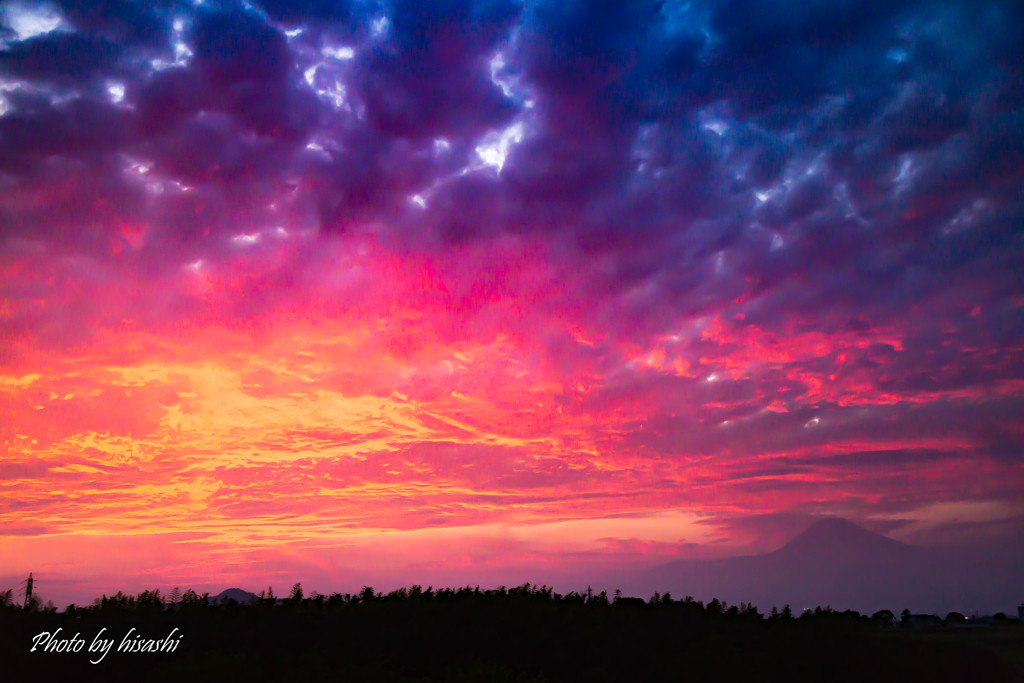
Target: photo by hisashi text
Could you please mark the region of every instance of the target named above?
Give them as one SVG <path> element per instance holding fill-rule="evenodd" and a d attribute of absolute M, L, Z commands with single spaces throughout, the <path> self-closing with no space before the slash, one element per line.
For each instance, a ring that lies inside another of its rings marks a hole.
<path fill-rule="evenodd" d="M 107 629 L 104 627 L 92 638 L 88 645 L 80 633 L 75 633 L 71 638 L 60 635 L 64 628 L 58 628 L 55 632 L 43 631 L 33 637 L 30 652 L 59 653 L 85 653 L 90 655 L 89 663 L 96 664 L 102 661 L 118 641 L 116 637 L 105 637 Z M 175 652 L 183 636 L 176 627 L 164 638 L 158 639 L 146 638 L 133 627 L 120 639 L 115 651 L 121 653 L 171 653 Z"/>

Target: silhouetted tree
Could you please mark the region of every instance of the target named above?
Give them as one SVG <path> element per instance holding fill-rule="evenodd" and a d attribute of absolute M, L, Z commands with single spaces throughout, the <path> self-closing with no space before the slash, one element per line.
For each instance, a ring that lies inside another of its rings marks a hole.
<path fill-rule="evenodd" d="M 800 623 L 782 624 L 793 617 L 791 607 L 773 608 L 765 621 L 751 602 L 730 607 L 716 598 L 705 606 L 689 596 L 674 603 L 665 594 L 650 603 L 618 594 L 617 608 L 610 608 L 607 593 L 559 592 L 528 584 L 511 589 L 451 588 L 400 588 L 383 595 L 366 586 L 357 594 L 334 593 L 328 599 L 314 592 L 295 609 L 277 607 L 265 598 L 252 604 L 213 604 L 189 588 L 180 613 L 146 608 L 158 604 L 158 590 L 101 597 L 94 608 L 68 608 L 63 614 L 0 609 L 0 634 L 18 630 L 31 635 L 58 625 L 71 632 L 98 632 L 98 625 L 129 624 L 148 634 L 180 628 L 188 637 L 188 656 L 120 658 L 118 665 L 137 668 L 125 680 L 153 680 L 158 666 L 174 673 L 158 680 L 440 680 L 554 681 L 678 681 L 683 670 L 687 680 L 905 680 L 908 671 L 925 680 L 1012 680 L 1011 669 L 995 654 L 963 648 L 953 637 L 947 642 L 924 641 L 911 632 L 880 634 L 869 619 L 851 610 L 836 612 L 827 606 L 809 610 Z M 4 680 L 81 680 L 82 659 L 29 656 L 25 648 L 17 648 L 14 665 L 5 660 Z M 35 675 L 43 663 L 69 675 L 55 677 Z M 0 606 L 13 603 L 12 591 L 0 594 Z M 293 657 L 282 657 L 282 645 L 298 653 Z M 86 680 L 103 680 L 108 667 Z M 892 616 L 883 610 L 874 617 Z"/>
<path fill-rule="evenodd" d="M 150 591 L 144 591 L 138 595 L 135 601 L 135 605 L 137 609 L 147 609 L 162 610 L 164 606 L 164 601 L 158 589 Z"/>
<path fill-rule="evenodd" d="M 181 609 L 199 607 L 208 604 L 209 593 L 205 593 L 200 596 L 194 589 L 190 588 L 183 593 L 180 603 Z"/>

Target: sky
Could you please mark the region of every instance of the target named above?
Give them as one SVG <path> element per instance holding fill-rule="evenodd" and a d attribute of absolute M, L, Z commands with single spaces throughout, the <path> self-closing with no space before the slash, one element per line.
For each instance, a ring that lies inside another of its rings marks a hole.
<path fill-rule="evenodd" d="M 602 570 L 775 549 L 818 517 L 839 516 L 911 544 L 1000 541 L 1024 521 L 1024 10 L 1015 2 L 743 1 L 338 1 L 6 0 L 0 4 L 0 588 L 15 587 L 32 570 L 44 600 L 88 602 L 102 592 L 178 586 L 337 590 L 390 585 L 590 581 Z"/>

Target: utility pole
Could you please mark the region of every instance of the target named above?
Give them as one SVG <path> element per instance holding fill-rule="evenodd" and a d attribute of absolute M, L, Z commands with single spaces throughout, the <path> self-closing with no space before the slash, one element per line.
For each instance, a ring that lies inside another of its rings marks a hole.
<path fill-rule="evenodd" d="M 31 571 L 26 584 L 25 604 L 24 606 L 26 610 L 30 609 L 32 597 L 33 583 L 34 581 Z"/>

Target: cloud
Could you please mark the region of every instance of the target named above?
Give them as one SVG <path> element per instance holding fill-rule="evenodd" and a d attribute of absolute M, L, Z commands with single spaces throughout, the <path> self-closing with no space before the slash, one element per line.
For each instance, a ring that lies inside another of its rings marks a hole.
<path fill-rule="evenodd" d="M 87 522 L 129 534 L 164 523 L 184 531 L 203 510 L 217 515 L 201 532 L 231 537 L 227 527 L 271 519 L 288 539 L 311 543 L 329 527 L 405 529 L 540 523 L 698 509 L 734 541 L 812 515 L 917 514 L 931 504 L 1001 504 L 1019 487 L 1024 359 L 1022 185 L 1021 10 L 1014 4 L 832 2 L 436 3 L 82 3 L 11 3 L 0 17 L 0 395 L 7 523 L 14 529 L 29 509 L 45 528 L 72 531 Z M 135 517 L 131 509 L 152 498 L 166 507 Z M 78 498 L 46 492 L 73 480 Z"/>

